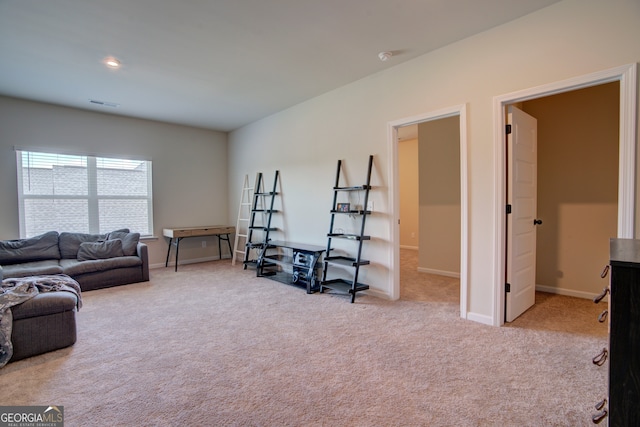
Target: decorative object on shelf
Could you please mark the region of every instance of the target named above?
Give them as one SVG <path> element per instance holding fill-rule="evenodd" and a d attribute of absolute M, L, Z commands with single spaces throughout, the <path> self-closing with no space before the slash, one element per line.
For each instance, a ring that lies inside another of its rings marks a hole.
<path fill-rule="evenodd" d="M 350 210 L 350 203 L 337 203 L 336 207 L 336 211 L 341 212 L 349 212 Z"/>

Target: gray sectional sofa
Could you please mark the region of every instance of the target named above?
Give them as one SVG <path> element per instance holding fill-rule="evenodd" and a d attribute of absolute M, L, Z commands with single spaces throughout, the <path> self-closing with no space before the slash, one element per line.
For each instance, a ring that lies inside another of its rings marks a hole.
<path fill-rule="evenodd" d="M 53 274 L 65 274 L 73 278 L 80 284 L 82 291 L 86 291 L 119 285 L 140 282 L 149 280 L 148 250 L 146 244 L 139 241 L 139 233 L 131 233 L 126 228 L 105 234 L 89 234 L 51 231 L 31 238 L 0 241 L 0 279 Z"/>
<path fill-rule="evenodd" d="M 0 316 L 11 310 L 11 321 L 0 328 L 0 366 L 8 361 L 16 361 L 40 354 L 70 346 L 76 342 L 76 313 L 80 306 L 80 294 L 75 294 L 65 291 L 39 293 L 23 302 L 6 309 Z M 71 279 L 66 276 L 40 276 L 33 281 L 41 280 L 46 282 L 49 277 L 60 277 L 61 283 Z M 11 345 L 5 341 L 9 336 Z M 19 278 L 7 280 L 11 281 L 24 279 Z"/>
<path fill-rule="evenodd" d="M 53 231 L 32 238 L 0 241 L 0 280 L 28 277 L 35 280 L 53 275 L 66 275 L 77 282 L 81 291 L 85 291 L 149 280 L 148 252 L 146 244 L 139 241 L 139 234 L 124 229 L 105 234 L 61 233 Z M 12 307 L 12 326 L 9 334 L 12 348 L 11 362 L 69 346 L 76 342 L 76 330 L 75 315 L 79 305 L 80 295 L 76 296 L 68 292 L 44 292 Z M 6 343 L 0 342 L 0 355 L 7 350 Z"/>

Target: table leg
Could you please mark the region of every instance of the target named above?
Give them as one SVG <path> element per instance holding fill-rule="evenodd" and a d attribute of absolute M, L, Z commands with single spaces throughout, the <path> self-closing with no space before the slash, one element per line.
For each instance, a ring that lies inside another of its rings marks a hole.
<path fill-rule="evenodd" d="M 173 239 L 174 238 L 169 238 L 169 241 L 167 254 L 165 263 L 165 267 L 169 266 L 168 265 L 169 257 L 172 243 Z"/>
<path fill-rule="evenodd" d="M 233 259 L 234 255 L 231 243 L 230 242 L 230 235 L 228 234 L 226 234 L 226 238 L 229 248 L 231 258 Z"/>
<path fill-rule="evenodd" d="M 175 270 L 173 271 L 177 272 L 178 266 L 178 258 L 179 248 L 179 244 L 182 238 L 181 237 L 177 237 L 179 238 L 176 238 L 176 246 L 175 265 Z"/>
<path fill-rule="evenodd" d="M 229 248 L 229 249 L 232 259 L 234 255 L 233 251 L 231 246 L 229 233 L 224 234 L 224 238 L 223 235 L 215 235 L 218 239 L 219 253 L 219 259 L 222 259 L 221 246 L 221 240 L 223 240 L 227 241 Z"/>

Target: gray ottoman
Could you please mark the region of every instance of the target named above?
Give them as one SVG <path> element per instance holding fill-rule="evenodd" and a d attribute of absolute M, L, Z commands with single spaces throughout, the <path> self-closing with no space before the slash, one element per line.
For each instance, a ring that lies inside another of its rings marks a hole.
<path fill-rule="evenodd" d="M 70 346 L 76 342 L 76 325 L 75 321 L 76 307 L 76 296 L 69 292 L 46 292 L 37 295 L 21 304 L 12 307 L 13 319 L 13 327 L 11 335 L 11 339 L 13 346 L 13 355 L 10 361 L 15 361 L 36 355 Z"/>

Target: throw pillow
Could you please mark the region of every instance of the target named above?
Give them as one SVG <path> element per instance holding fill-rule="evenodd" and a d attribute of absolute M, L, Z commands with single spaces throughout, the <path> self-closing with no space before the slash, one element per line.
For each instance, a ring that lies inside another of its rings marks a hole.
<path fill-rule="evenodd" d="M 59 238 L 59 245 L 61 258 L 77 259 L 77 254 L 81 243 L 86 242 L 94 242 L 108 240 L 109 233 L 101 234 L 93 234 L 74 232 L 61 232 Z M 116 232 L 121 232 L 128 233 L 130 229 L 124 228 L 113 231 Z"/>
<path fill-rule="evenodd" d="M 77 259 L 77 255 L 81 244 L 85 242 L 96 242 L 106 240 L 106 234 L 93 234 L 73 232 L 60 232 L 59 243 L 61 258 L 72 259 Z"/>
<path fill-rule="evenodd" d="M 122 244 L 123 250 L 125 256 L 133 256 L 137 255 L 137 246 L 140 237 L 140 233 L 132 233 L 118 230 L 108 234 L 107 240 L 118 239 L 122 240 Z"/>
<path fill-rule="evenodd" d="M 77 256 L 78 261 L 96 260 L 120 257 L 124 255 L 122 247 L 122 241 L 119 239 L 110 240 L 95 242 L 84 242 L 80 244 Z"/>

